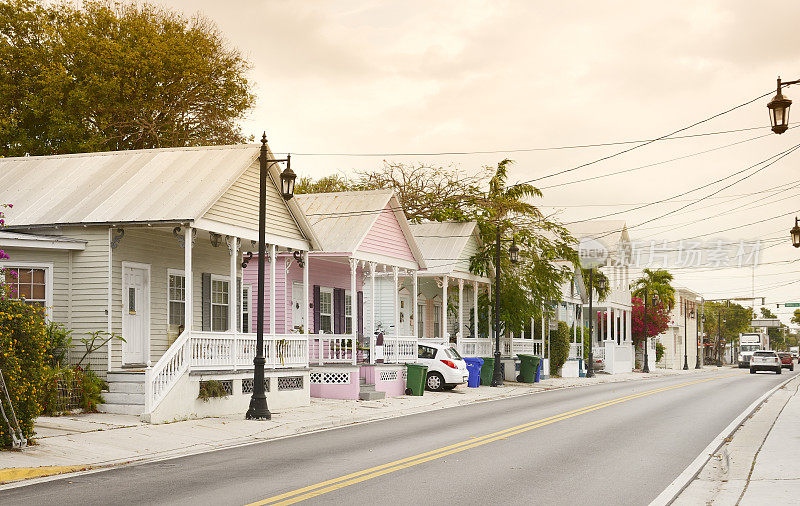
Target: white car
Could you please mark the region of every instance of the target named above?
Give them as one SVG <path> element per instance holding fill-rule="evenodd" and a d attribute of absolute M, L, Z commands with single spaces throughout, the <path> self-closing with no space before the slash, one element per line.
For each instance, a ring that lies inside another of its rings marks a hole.
<path fill-rule="evenodd" d="M 772 371 L 777 374 L 781 374 L 782 370 L 781 360 L 775 351 L 763 350 L 754 352 L 750 361 L 749 369 L 751 374 L 755 374 L 757 371 L 764 370 Z"/>
<path fill-rule="evenodd" d="M 418 344 L 418 363 L 428 367 L 426 382 L 426 389 L 435 391 L 449 390 L 460 384 L 466 383 L 469 377 L 465 362 L 456 350 L 448 344 Z"/>

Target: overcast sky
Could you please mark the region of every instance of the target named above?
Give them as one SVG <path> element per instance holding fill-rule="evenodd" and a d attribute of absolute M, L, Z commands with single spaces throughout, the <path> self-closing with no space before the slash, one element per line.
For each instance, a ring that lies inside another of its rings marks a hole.
<path fill-rule="evenodd" d="M 499 151 L 491 154 L 459 156 L 295 156 L 293 167 L 300 175 L 318 176 L 380 166 L 384 160 L 452 165 L 469 172 L 507 157 L 515 160 L 512 181 L 535 179 L 611 154 L 628 146 L 520 152 L 516 150 L 656 138 L 774 90 L 776 77 L 800 79 L 799 32 L 800 1 L 532 2 L 414 1 L 376 2 L 161 0 L 162 5 L 207 15 L 252 63 L 257 105 L 243 126 L 257 137 L 265 129 L 274 152 L 311 153 L 425 153 L 463 151 Z M 792 130 L 780 136 L 768 133 L 767 97 L 684 133 L 691 134 L 762 127 L 758 130 L 660 142 L 569 173 L 536 181 L 545 193 L 539 204 L 565 222 L 590 218 L 664 199 L 722 178 L 800 143 L 800 134 Z M 765 240 L 761 266 L 755 270 L 755 295 L 767 297 L 767 305 L 800 300 L 800 263 L 773 263 L 800 259 L 800 251 L 791 247 L 788 232 L 795 212 L 800 213 L 800 151 L 729 188 L 721 189 L 750 172 L 667 202 L 613 216 L 627 220 L 633 240 L 705 238 Z M 677 283 L 701 292 L 707 298 L 751 295 L 751 268 L 710 271 L 676 270 Z M 575 181 L 688 155 L 683 159 L 591 181 Z M 635 225 L 715 192 L 715 197 L 641 226 Z M 788 96 L 800 101 L 800 87 L 786 91 Z M 729 228 L 770 218 L 762 223 L 725 232 Z M 747 195 L 780 185 L 778 191 Z"/>

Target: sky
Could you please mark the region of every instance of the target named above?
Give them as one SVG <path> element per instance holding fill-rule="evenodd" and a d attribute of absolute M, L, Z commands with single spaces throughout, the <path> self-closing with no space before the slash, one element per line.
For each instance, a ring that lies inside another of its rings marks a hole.
<path fill-rule="evenodd" d="M 318 177 L 381 167 L 384 161 L 452 166 L 469 174 L 507 158 L 513 159 L 510 182 L 531 181 L 545 193 L 535 204 L 564 223 L 601 217 L 626 220 L 633 241 L 702 240 L 704 249 L 716 249 L 714 241 L 762 241 L 758 268 L 675 268 L 676 284 L 688 287 L 707 298 L 764 296 L 768 307 L 787 321 L 792 309 L 775 307 L 777 303 L 800 302 L 800 249 L 792 248 L 788 233 L 800 208 L 800 150 L 768 165 L 751 167 L 800 143 L 800 128 L 779 136 L 770 132 L 766 104 L 774 93 L 776 78 L 800 79 L 799 30 L 800 2 L 727 0 L 651 2 L 613 1 L 532 2 L 526 1 L 270 1 L 160 0 L 159 4 L 191 14 L 198 12 L 214 21 L 225 37 L 249 59 L 258 104 L 241 125 L 257 138 L 265 130 L 274 153 L 292 152 L 293 168 L 300 176 Z M 551 175 L 611 155 L 637 144 L 567 149 L 538 149 L 655 139 L 763 96 L 767 96 L 680 133 L 696 137 L 655 142 L 632 151 L 558 175 Z M 492 151 L 492 153 L 434 156 L 430 153 Z M 800 100 L 799 86 L 785 90 L 787 97 Z"/>

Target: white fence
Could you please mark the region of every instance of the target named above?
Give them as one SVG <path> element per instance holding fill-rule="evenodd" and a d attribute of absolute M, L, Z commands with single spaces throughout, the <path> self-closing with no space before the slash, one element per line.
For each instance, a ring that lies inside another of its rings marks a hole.
<path fill-rule="evenodd" d="M 492 340 L 487 338 L 462 338 L 460 341 L 460 347 L 459 352 L 462 356 L 471 357 L 487 357 L 493 354 Z"/>
<path fill-rule="evenodd" d="M 384 362 L 389 363 L 395 363 L 416 362 L 417 358 L 417 354 L 418 340 L 412 336 L 384 336 L 383 341 Z"/>
<path fill-rule="evenodd" d="M 354 344 L 356 341 L 352 335 L 324 334 L 315 334 L 309 336 L 310 344 L 310 355 L 309 359 L 311 363 L 323 364 L 328 363 L 348 363 L 355 364 L 357 356 Z"/>
<path fill-rule="evenodd" d="M 233 370 L 252 366 L 256 350 L 256 335 L 230 332 L 183 332 L 153 367 L 146 370 L 145 379 L 145 412 L 150 413 L 161 401 L 182 375 L 188 370 Z M 286 334 L 284 335 L 264 335 L 264 347 L 265 367 L 274 369 L 281 368 L 308 367 L 308 337 L 302 334 Z"/>

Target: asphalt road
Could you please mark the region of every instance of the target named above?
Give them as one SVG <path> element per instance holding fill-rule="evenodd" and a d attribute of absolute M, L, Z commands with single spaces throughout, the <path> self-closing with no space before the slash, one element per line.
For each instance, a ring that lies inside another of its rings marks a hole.
<path fill-rule="evenodd" d="M 288 504 L 303 500 L 313 504 L 509 504 L 648 504 L 738 415 L 759 396 L 794 373 L 749 375 L 746 370 L 723 369 L 717 372 L 561 390 L 458 407 L 154 463 L 121 467 L 102 472 L 69 477 L 0 492 L 1 504 L 192 504 Z"/>

